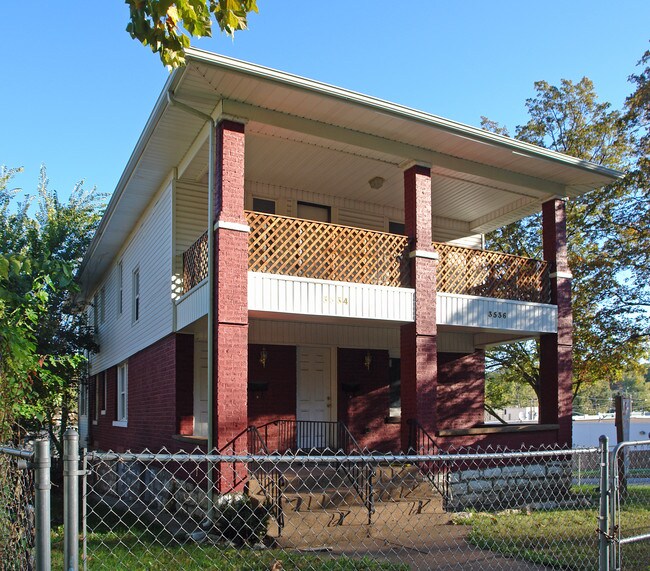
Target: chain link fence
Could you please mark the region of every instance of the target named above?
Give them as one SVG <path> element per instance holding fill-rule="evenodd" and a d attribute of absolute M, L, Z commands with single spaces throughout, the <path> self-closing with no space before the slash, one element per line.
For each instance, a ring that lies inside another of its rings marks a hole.
<path fill-rule="evenodd" d="M 50 516 L 49 512 L 50 470 L 49 441 L 38 440 L 33 442 L 34 448 L 5 446 L 0 447 L 0 568 L 4 570 L 19 571 L 36 569 L 40 571 L 50 569 Z"/>
<path fill-rule="evenodd" d="M 613 525 L 613 562 L 611 570 L 628 569 L 650 571 L 650 442 L 627 442 L 617 445 L 613 453 L 612 496 L 614 520 Z"/>
<path fill-rule="evenodd" d="M 321 452 L 304 455 L 280 454 L 253 456 L 153 453 L 134 454 L 90 453 L 84 457 L 85 485 L 82 494 L 82 565 L 88 569 L 309 569 L 475 569 L 488 570 L 597 569 L 599 557 L 599 474 L 590 475 L 584 466 L 599 466 L 599 448 L 576 450 L 541 449 L 516 452 L 462 450 L 453 454 L 394 456 Z M 208 489 L 219 490 L 211 496 Z"/>
<path fill-rule="evenodd" d="M 0 451 L 0 561 L 3 561 L 4 568 L 20 570 L 33 568 L 34 562 L 35 527 L 34 500 L 34 484 L 33 471 L 28 468 L 28 461 L 32 459 L 33 451 L 2 447 Z"/>

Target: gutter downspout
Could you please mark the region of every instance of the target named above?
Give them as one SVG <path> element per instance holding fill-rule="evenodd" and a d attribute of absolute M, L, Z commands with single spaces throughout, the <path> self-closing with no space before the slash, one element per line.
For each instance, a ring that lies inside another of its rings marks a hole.
<path fill-rule="evenodd" d="M 214 165 L 216 121 L 210 116 L 176 99 L 171 91 L 167 91 L 167 99 L 170 105 L 175 106 L 184 111 L 205 120 L 210 125 L 209 138 L 208 192 L 208 287 L 209 293 L 207 318 L 208 322 L 207 343 L 207 393 L 208 407 L 207 451 L 210 455 L 214 448 L 213 428 L 214 424 L 214 363 L 213 359 L 214 333 L 213 329 L 214 309 L 214 224 L 214 201 L 215 179 Z M 214 504 L 213 492 L 214 488 L 213 468 L 209 461 L 207 474 L 208 496 L 208 519 L 212 519 Z"/>

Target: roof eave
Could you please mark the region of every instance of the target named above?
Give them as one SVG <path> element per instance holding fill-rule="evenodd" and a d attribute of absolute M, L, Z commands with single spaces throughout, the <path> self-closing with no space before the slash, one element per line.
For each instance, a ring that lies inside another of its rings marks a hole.
<path fill-rule="evenodd" d="M 428 125 L 483 144 L 490 144 L 506 148 L 517 154 L 534 158 L 548 160 L 583 170 L 606 178 L 612 181 L 623 177 L 625 173 L 522 141 L 491 132 L 374 97 L 289 73 L 195 48 L 187 48 L 185 52 L 187 60 L 214 65 L 240 73 L 252 76 L 359 105 L 387 114 Z"/>
<path fill-rule="evenodd" d="M 105 231 L 129 181 L 130 180 L 151 137 L 168 104 L 167 93 L 175 88 L 184 72 L 184 67 L 173 70 L 166 82 L 158 98 L 120 178 L 108 204 L 93 238 L 87 250 L 77 273 L 76 279 L 78 283 L 83 283 L 84 272 Z"/>

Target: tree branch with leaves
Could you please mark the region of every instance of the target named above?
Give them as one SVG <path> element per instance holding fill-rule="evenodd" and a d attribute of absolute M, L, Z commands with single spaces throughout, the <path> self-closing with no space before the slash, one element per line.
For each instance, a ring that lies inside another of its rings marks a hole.
<path fill-rule="evenodd" d="M 220 30 L 232 38 L 236 31 L 247 29 L 248 23 L 248 14 L 259 11 L 255 0 L 126 0 L 130 10 L 130 21 L 126 28 L 132 38 L 139 40 L 144 46 L 149 46 L 154 53 L 158 53 L 163 64 L 172 68 L 185 65 L 184 49 L 190 46 L 190 37 L 208 37 L 212 35 L 212 23 L 213 17 Z"/>

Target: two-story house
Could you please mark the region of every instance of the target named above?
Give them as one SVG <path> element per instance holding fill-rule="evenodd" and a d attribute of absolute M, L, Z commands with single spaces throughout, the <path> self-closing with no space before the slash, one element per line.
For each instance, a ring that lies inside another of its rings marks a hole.
<path fill-rule="evenodd" d="M 571 443 L 571 275 L 567 263 L 565 201 L 617 179 L 620 173 L 558 153 L 358 93 L 199 50 L 188 49 L 186 66 L 171 73 L 124 171 L 82 265 L 79 279 L 100 350 L 91 356 L 86 415 L 81 417 L 82 432 L 92 446 L 103 449 L 188 448 L 192 443 L 243 450 L 249 445 L 242 435 L 250 425 L 269 448 L 338 446 L 342 430 L 360 446 L 394 452 L 431 440 L 441 447 L 479 443 L 510 446 Z M 484 426 L 485 347 L 536 337 L 540 340 L 541 398 L 537 425 Z M 483 234 L 541 210 L 544 260 L 528 259 L 484 250 Z"/>

